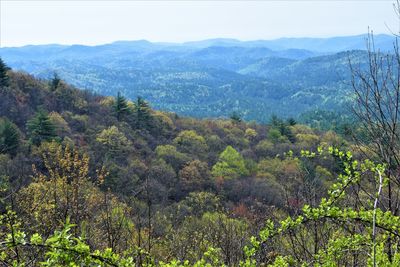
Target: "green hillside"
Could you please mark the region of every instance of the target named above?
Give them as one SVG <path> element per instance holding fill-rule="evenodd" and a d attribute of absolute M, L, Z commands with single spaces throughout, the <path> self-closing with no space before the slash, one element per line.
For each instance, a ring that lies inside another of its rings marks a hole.
<path fill-rule="evenodd" d="M 349 142 L 333 132 L 318 132 L 306 126 L 274 118 L 268 126 L 242 122 L 237 118 L 224 120 L 210 119 L 199 120 L 154 110 L 143 100 L 127 101 L 121 95 L 116 98 L 99 96 L 91 92 L 78 90 L 61 80 L 38 80 L 22 72 L 8 71 L 0 92 L 0 144 L 1 210 L 12 207 L 21 223 L 17 226 L 7 217 L 1 217 L 4 223 L 9 223 L 29 235 L 35 233 L 45 238 L 61 227 L 67 218 L 74 226 L 71 233 L 85 236 L 84 241 L 93 249 L 105 250 L 108 246 L 115 252 L 129 255 L 130 251 L 136 251 L 135 261 L 145 261 L 147 255 L 158 262 L 184 258 L 193 263 L 201 259 L 211 247 L 218 248 L 216 256 L 230 266 L 236 266 L 246 257 L 242 252 L 245 246 L 250 244 L 250 236 L 257 232 L 266 218 L 279 218 L 298 212 L 309 197 L 319 199 L 327 194 L 325 190 L 332 182 L 333 176 L 338 170 L 334 160 L 309 164 L 306 159 L 298 159 L 286 154 L 290 149 L 297 156 L 305 149 L 315 149 L 319 144 L 332 145 L 345 148 Z M 31 258 L 33 266 L 45 259 L 61 262 L 67 262 L 41 252 L 33 246 L 28 249 L 20 248 L 21 254 L 17 257 L 21 262 Z M 1 259 L 9 263 L 17 259 L 9 246 Z M 312 196 L 307 188 L 312 185 L 318 194 Z M 99 262 L 110 257 L 106 252 L 98 258 Z M 77 257 L 66 252 L 71 262 Z M 10 203 L 9 194 L 18 201 Z M 70 242 L 71 248 L 78 249 L 67 239 L 61 242 Z M 57 246 L 46 241 L 49 246 Z M 273 255 L 268 261 L 275 260 Z M 118 265 L 124 266 L 123 260 Z"/>
<path fill-rule="evenodd" d="M 117 42 L 112 44 L 97 46 L 32 46 L 17 48 L 0 48 L 0 55 L 12 68 L 25 71 L 39 78 L 50 79 L 55 72 L 64 80 L 75 86 L 105 95 L 114 96 L 120 91 L 128 98 L 132 100 L 140 96 L 150 101 L 155 109 L 172 111 L 182 115 L 204 118 L 226 118 L 236 111 L 240 111 L 244 119 L 266 123 L 274 113 L 286 118 L 297 117 L 302 113 L 318 109 L 334 111 L 342 110 L 351 94 L 349 59 L 354 63 L 363 65 L 366 61 L 366 53 L 360 50 L 344 52 L 315 52 L 308 50 L 291 48 L 284 50 L 272 50 L 261 43 L 231 42 L 220 40 L 202 44 L 160 44 L 143 41 L 129 42 Z"/>
<path fill-rule="evenodd" d="M 400 266 L 400 221 L 399 213 L 400 193 L 400 85 L 400 54 L 370 53 L 358 50 L 325 54 L 301 50 L 275 50 L 249 42 L 238 48 L 236 40 L 219 39 L 182 45 L 122 42 L 96 47 L 56 45 L 5 49 L 12 69 L 0 58 L 0 266 L 196 267 L 383 266 Z M 305 45 L 309 39 L 296 40 Z M 207 46 L 209 41 L 220 46 Z"/>

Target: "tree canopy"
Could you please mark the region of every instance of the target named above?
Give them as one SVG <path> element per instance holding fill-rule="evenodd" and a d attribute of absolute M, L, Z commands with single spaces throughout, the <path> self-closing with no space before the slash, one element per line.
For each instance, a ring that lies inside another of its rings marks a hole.
<path fill-rule="evenodd" d="M 34 117 L 27 122 L 27 126 L 30 138 L 30 140 L 34 145 L 38 145 L 42 142 L 45 141 L 49 141 L 55 138 L 56 136 L 55 127 L 51 121 L 47 113 L 48 112 L 42 111 L 44 110 L 39 110 L 34 116 Z"/>
<path fill-rule="evenodd" d="M 9 84 L 9 79 L 7 71 L 10 69 L 4 62 L 0 56 L 0 87 L 7 87 Z"/>
<path fill-rule="evenodd" d="M 237 151 L 231 146 L 227 146 L 225 150 L 220 154 L 218 161 L 212 168 L 212 173 L 215 178 L 234 179 L 239 177 L 248 175 L 249 173 L 246 167 L 245 162 L 241 154 Z"/>
<path fill-rule="evenodd" d="M 10 153 L 11 155 L 15 155 L 20 144 L 20 133 L 18 127 L 7 119 L 1 118 L 0 119 L 0 153 Z"/>

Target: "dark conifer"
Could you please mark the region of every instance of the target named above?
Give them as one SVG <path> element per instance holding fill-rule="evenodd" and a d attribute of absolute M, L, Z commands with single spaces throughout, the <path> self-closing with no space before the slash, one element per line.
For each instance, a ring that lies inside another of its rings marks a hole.
<path fill-rule="evenodd" d="M 61 80 L 57 73 L 54 73 L 53 77 L 51 81 L 50 87 L 52 91 L 55 91 L 61 82 Z"/>
<path fill-rule="evenodd" d="M 0 87 L 5 87 L 9 86 L 9 78 L 7 72 L 10 69 L 4 62 L 0 57 Z"/>
<path fill-rule="evenodd" d="M 0 153 L 8 153 L 12 155 L 15 155 L 20 143 L 20 135 L 18 127 L 7 119 L 0 119 Z"/>
<path fill-rule="evenodd" d="M 239 113 L 235 111 L 231 114 L 230 119 L 233 121 L 231 122 L 238 123 L 242 122 L 242 119 Z"/>
<path fill-rule="evenodd" d="M 36 114 L 32 119 L 27 122 L 27 126 L 30 137 L 30 140 L 32 144 L 37 145 L 44 141 L 49 141 L 55 138 L 56 136 L 55 127 L 53 123 L 51 121 L 47 113 L 41 110 L 36 113 Z"/>
<path fill-rule="evenodd" d="M 151 119 L 152 119 L 150 111 L 150 107 L 148 103 L 142 98 L 141 97 L 137 97 L 137 99 L 135 103 L 135 120 L 136 128 L 139 129 L 145 129 L 149 130 L 151 126 Z"/>
<path fill-rule="evenodd" d="M 123 116 L 129 113 L 129 109 L 127 101 L 125 97 L 120 94 L 120 92 L 118 92 L 115 103 L 114 108 L 115 114 L 116 112 L 117 120 L 120 121 L 123 117 Z"/>

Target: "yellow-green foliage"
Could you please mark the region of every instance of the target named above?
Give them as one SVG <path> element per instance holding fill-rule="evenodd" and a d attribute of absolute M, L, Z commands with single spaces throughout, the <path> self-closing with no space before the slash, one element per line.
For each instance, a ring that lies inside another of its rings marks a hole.
<path fill-rule="evenodd" d="M 115 126 L 112 126 L 102 131 L 97 135 L 96 140 L 98 142 L 104 147 L 106 154 L 110 155 L 111 156 L 115 156 L 119 154 L 123 154 L 131 149 L 131 143 L 123 133 Z"/>
<path fill-rule="evenodd" d="M 173 142 L 180 151 L 186 153 L 191 153 L 201 155 L 207 151 L 208 147 L 204 138 L 196 133 L 196 131 L 190 130 L 186 130 L 181 132 L 180 132 L 177 137 L 173 140 Z"/>
<path fill-rule="evenodd" d="M 238 151 L 236 151 L 232 146 L 227 146 L 225 150 L 220 154 L 218 162 L 213 166 L 212 171 L 212 175 L 216 178 L 230 179 L 234 179 L 239 177 L 248 175 L 249 173 L 247 169 L 243 158 Z"/>
<path fill-rule="evenodd" d="M 245 137 L 250 140 L 254 139 L 258 135 L 256 131 L 255 130 L 251 128 L 247 128 L 245 131 Z"/>

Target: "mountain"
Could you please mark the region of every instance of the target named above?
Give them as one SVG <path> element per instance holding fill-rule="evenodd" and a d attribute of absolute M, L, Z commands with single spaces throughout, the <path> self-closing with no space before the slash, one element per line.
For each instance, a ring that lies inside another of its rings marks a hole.
<path fill-rule="evenodd" d="M 120 41 L 109 44 L 95 46 L 73 45 L 47 45 L 1 48 L 0 55 L 12 69 L 25 71 L 39 78 L 49 78 L 56 72 L 61 78 L 77 87 L 108 95 L 114 96 L 119 92 L 131 99 L 141 96 L 150 101 L 155 108 L 172 111 L 179 114 L 197 117 L 226 117 L 235 112 L 239 112 L 244 119 L 265 122 L 275 113 L 283 117 L 296 117 L 301 113 L 316 109 L 337 110 L 345 104 L 350 92 L 350 74 L 348 58 L 361 63 L 366 61 L 366 52 L 361 50 L 346 50 L 363 48 L 366 35 L 329 38 L 284 38 L 275 40 L 249 41 L 240 41 L 232 39 L 214 39 L 197 42 L 177 43 L 153 43 L 145 40 L 133 41 Z M 376 35 L 375 40 L 376 46 L 383 49 L 388 48 L 393 40 L 392 36 Z"/>
<path fill-rule="evenodd" d="M 400 138 L 397 133 L 399 63 L 387 70 L 385 61 L 377 61 L 383 69 L 368 66 L 366 51 L 354 50 L 327 54 L 298 49 L 276 51 L 267 47 L 227 46 L 222 44 L 199 48 L 169 46 L 141 41 L 92 47 L 55 45 L 6 50 L 5 58 L 15 68 L 23 69 L 43 78 L 48 77 L 55 71 L 65 80 L 72 81 L 75 87 L 54 76 L 52 80 L 40 79 L 24 72 L 11 70 L 0 59 L 0 222 L 1 266 L 143 266 L 152 267 L 247 266 L 346 266 L 353 262 L 353 266 L 399 266 L 400 216 L 391 210 L 400 189 L 395 181 L 399 181 Z M 370 67 L 371 75 L 365 78 L 365 90 L 354 98 L 361 116 L 352 117 L 330 111 L 343 107 L 350 94 L 349 61 L 361 68 Z M 141 94 L 160 108 L 198 116 L 226 116 L 236 110 L 246 119 L 269 120 L 268 124 L 243 121 L 236 113 L 229 119 L 198 119 L 164 111 L 154 110 L 143 98 L 127 101 L 118 91 L 131 98 Z M 297 116 L 315 129 L 290 118 L 284 119 L 270 114 Z M 103 96 L 85 89 L 92 88 L 116 97 Z"/>
<path fill-rule="evenodd" d="M 228 47 L 232 46 L 251 47 L 263 47 L 275 50 L 300 49 L 308 50 L 323 53 L 331 53 L 349 50 L 360 50 L 365 49 L 368 36 L 368 34 L 360 34 L 362 35 L 348 36 L 344 36 L 325 38 L 282 38 L 271 40 L 241 41 L 234 39 L 212 39 L 194 42 L 187 42 L 183 44 L 185 45 L 200 48 L 204 48 L 212 46 L 224 46 Z M 393 44 L 395 40 L 393 36 L 384 34 L 378 34 L 374 36 L 375 47 L 383 51 L 389 51 L 393 49 Z"/>

